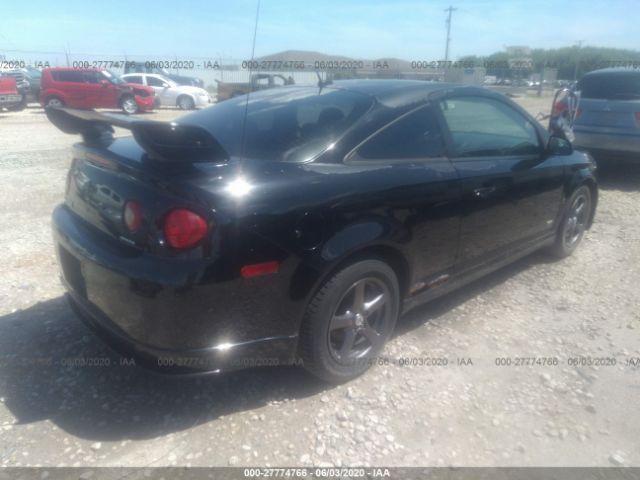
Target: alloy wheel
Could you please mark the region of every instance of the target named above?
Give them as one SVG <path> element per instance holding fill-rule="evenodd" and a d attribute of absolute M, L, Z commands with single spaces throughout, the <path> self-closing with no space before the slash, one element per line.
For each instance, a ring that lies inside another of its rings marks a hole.
<path fill-rule="evenodd" d="M 50 107 L 58 108 L 63 106 L 63 105 L 62 101 L 57 98 L 52 98 L 47 101 L 47 106 Z"/>
<path fill-rule="evenodd" d="M 189 110 L 193 108 L 193 101 L 188 97 L 185 96 L 179 99 L 179 107 L 184 110 Z"/>
<path fill-rule="evenodd" d="M 329 324 L 328 337 L 329 351 L 336 361 L 343 364 L 347 364 L 364 357 L 373 350 L 377 350 L 386 339 L 389 324 L 392 320 L 391 316 L 390 299 L 391 294 L 386 284 L 380 279 L 373 277 L 366 277 L 355 282 L 347 290 L 339 302 Z"/>
<path fill-rule="evenodd" d="M 575 198 L 570 208 L 565 224 L 563 234 L 563 240 L 566 248 L 570 249 L 574 247 L 580 240 L 585 231 L 588 219 L 589 209 L 589 198 L 585 195 L 581 194 Z"/>
<path fill-rule="evenodd" d="M 133 114 L 137 112 L 138 108 L 138 107 L 134 99 L 130 97 L 124 99 L 122 105 L 123 110 L 127 113 L 129 114 Z"/>

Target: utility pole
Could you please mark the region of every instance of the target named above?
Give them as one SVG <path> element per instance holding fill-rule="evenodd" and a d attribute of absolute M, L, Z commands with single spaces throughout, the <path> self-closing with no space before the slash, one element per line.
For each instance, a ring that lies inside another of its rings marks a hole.
<path fill-rule="evenodd" d="M 581 48 L 582 46 L 583 40 L 580 40 L 576 43 L 578 43 L 578 50 L 576 58 L 576 62 L 574 70 L 574 75 L 573 77 L 574 83 L 577 79 L 577 75 L 580 59 Z"/>
<path fill-rule="evenodd" d="M 70 52 L 69 44 L 70 43 L 66 42 L 66 47 L 65 52 L 67 68 L 68 67 L 72 66 L 70 64 L 69 56 Z"/>
<path fill-rule="evenodd" d="M 451 27 L 451 20 L 452 12 L 457 10 L 458 9 L 451 7 L 453 6 L 449 6 L 448 8 L 443 11 L 448 12 L 448 16 L 446 21 L 447 29 L 446 45 L 445 52 L 445 62 L 447 62 L 449 58 L 450 33 Z"/>

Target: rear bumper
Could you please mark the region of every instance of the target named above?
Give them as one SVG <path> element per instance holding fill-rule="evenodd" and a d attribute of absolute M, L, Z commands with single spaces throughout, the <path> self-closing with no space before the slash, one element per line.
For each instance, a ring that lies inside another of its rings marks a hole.
<path fill-rule="evenodd" d="M 640 162 L 640 134 L 601 132 L 594 130 L 581 129 L 577 127 L 574 128 L 575 140 L 573 144 L 576 148 L 590 151 L 596 153 L 606 154 L 608 153 L 617 156 L 623 156 L 627 158 L 637 158 Z"/>
<path fill-rule="evenodd" d="M 162 349 L 136 342 L 124 333 L 101 311 L 76 292 L 63 278 L 63 282 L 68 290 L 66 296 L 73 311 L 83 322 L 90 329 L 104 342 L 127 360 L 125 365 L 131 365 L 130 358 L 137 365 L 159 373 L 179 375 L 192 375 L 214 373 L 263 366 L 293 365 L 296 361 L 291 354 L 295 344 L 295 338 L 284 337 L 264 338 L 238 344 L 217 346 L 218 347 L 189 350 L 174 350 Z"/>
<path fill-rule="evenodd" d="M 22 96 L 18 94 L 0 94 L 0 107 L 10 107 L 14 105 L 20 104 L 22 101 Z"/>
<path fill-rule="evenodd" d="M 255 366 L 292 364 L 297 344 L 296 326 L 293 319 L 284 317 L 283 303 L 272 289 L 278 284 L 277 279 L 266 277 L 259 279 L 270 283 L 247 285 L 243 279 L 227 279 L 211 280 L 214 263 L 197 260 L 160 258 L 131 250 L 107 239 L 62 205 L 54 210 L 52 222 L 55 243 L 63 279 L 72 307 L 83 321 L 115 350 L 134 358 L 138 364 L 161 372 L 185 374 L 223 371 Z"/>

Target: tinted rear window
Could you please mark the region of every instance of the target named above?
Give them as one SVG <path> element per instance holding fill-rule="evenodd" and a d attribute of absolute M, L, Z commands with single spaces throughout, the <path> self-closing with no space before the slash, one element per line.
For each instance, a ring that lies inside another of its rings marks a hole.
<path fill-rule="evenodd" d="M 613 74 L 609 75 L 605 74 L 587 75 L 580 81 L 577 88 L 581 91 L 581 97 L 588 99 L 629 100 L 633 100 L 640 99 L 640 73 L 626 73 L 622 74 Z"/>
<path fill-rule="evenodd" d="M 78 71 L 74 71 L 68 70 L 70 71 L 52 71 L 51 74 L 53 79 L 57 81 L 63 82 L 67 82 L 84 83 L 85 80 L 83 76 L 83 72 L 79 70 Z"/>
<path fill-rule="evenodd" d="M 202 125 L 209 130 L 231 156 L 235 156 L 272 161 L 300 162 L 312 159 L 334 142 L 370 108 L 372 103 L 372 98 L 361 93 L 325 88 L 320 94 L 318 88 L 308 87 L 295 87 L 252 94 L 247 105 L 246 97 L 238 97 L 183 117 L 178 123 Z"/>

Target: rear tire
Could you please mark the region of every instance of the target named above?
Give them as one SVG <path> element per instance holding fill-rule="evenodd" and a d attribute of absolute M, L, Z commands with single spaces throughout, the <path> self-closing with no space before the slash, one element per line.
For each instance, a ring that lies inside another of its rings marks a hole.
<path fill-rule="evenodd" d="M 53 97 L 48 97 L 45 104 L 45 107 L 49 107 L 56 108 L 64 107 L 65 105 L 64 101 L 58 97 L 52 96 Z"/>
<path fill-rule="evenodd" d="M 393 270 L 385 263 L 376 259 L 370 259 L 357 262 L 345 267 L 324 283 L 310 301 L 302 323 L 300 335 L 300 355 L 304 366 L 309 372 L 323 380 L 332 383 L 342 383 L 363 374 L 375 361 L 394 329 L 400 311 L 400 295 L 398 280 Z"/>
<path fill-rule="evenodd" d="M 588 223 L 591 216 L 592 209 L 591 192 L 588 186 L 584 185 L 574 191 L 567 203 L 567 208 L 562 220 L 558 228 L 555 241 L 550 250 L 553 255 L 559 258 L 563 258 L 567 257 L 573 253 L 581 241 L 587 228 Z"/>
<path fill-rule="evenodd" d="M 24 110 L 27 106 L 27 100 L 26 95 L 23 95 L 23 97 L 20 103 L 9 107 L 8 108 L 9 111 L 20 111 Z"/>
<path fill-rule="evenodd" d="M 192 110 L 195 108 L 195 104 L 194 100 L 190 97 L 186 95 L 181 95 L 177 100 L 177 104 L 180 109 L 185 110 Z"/>

